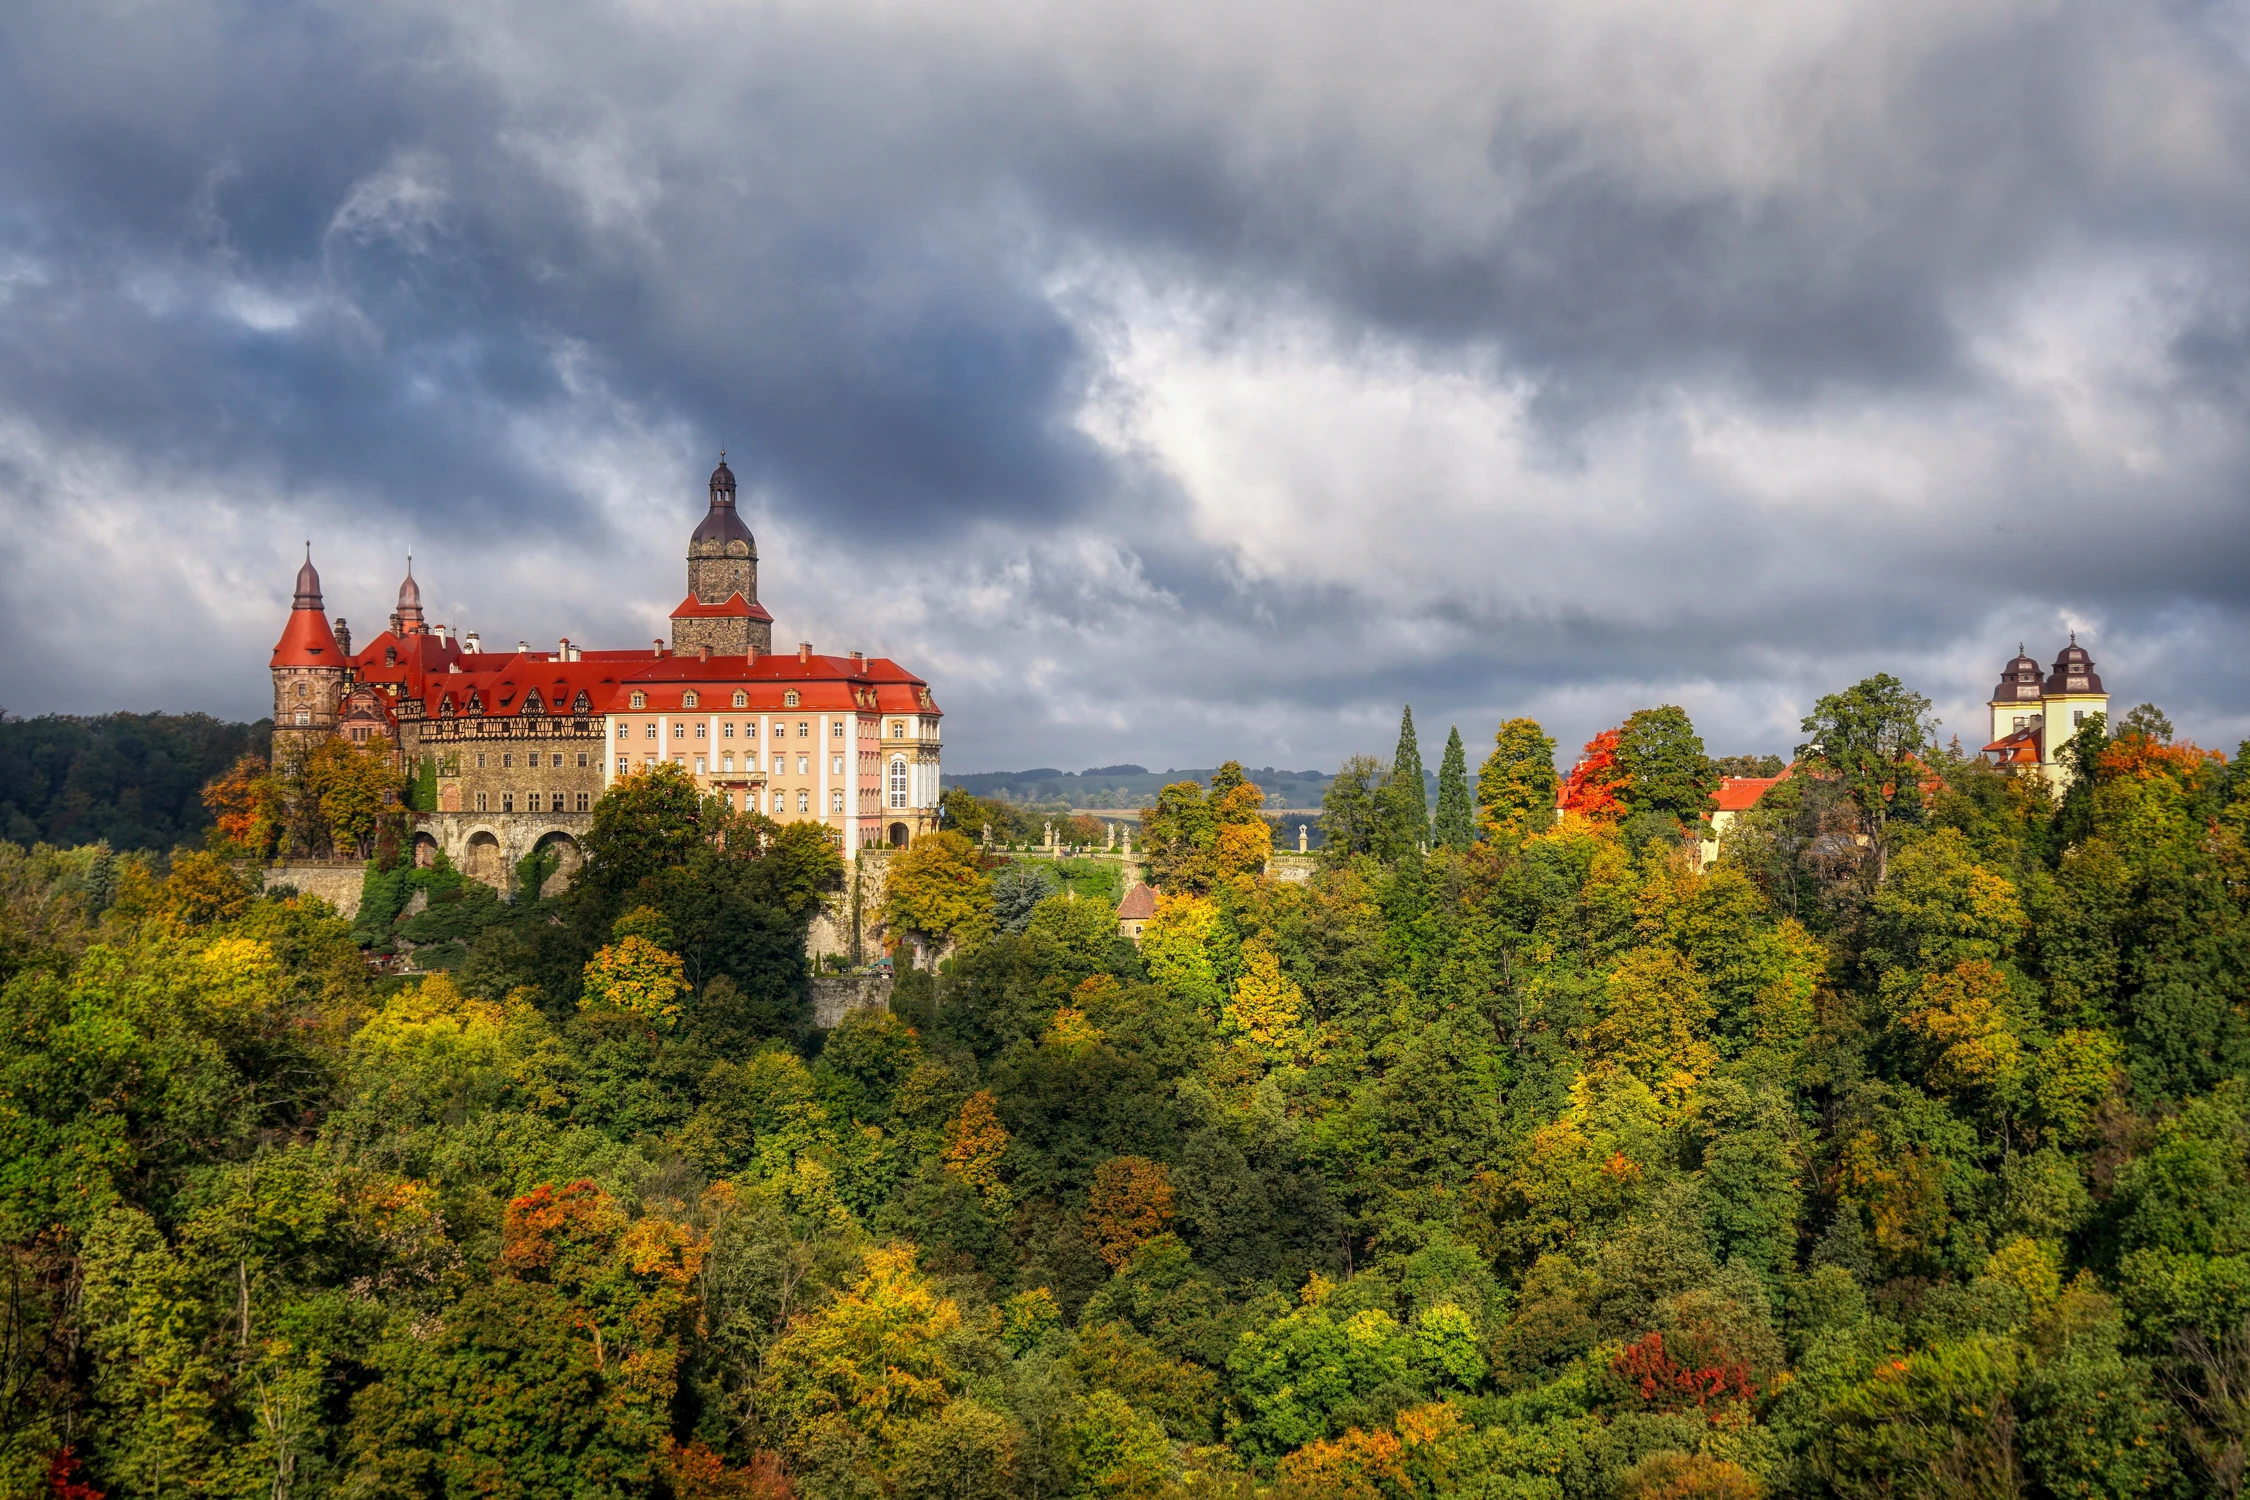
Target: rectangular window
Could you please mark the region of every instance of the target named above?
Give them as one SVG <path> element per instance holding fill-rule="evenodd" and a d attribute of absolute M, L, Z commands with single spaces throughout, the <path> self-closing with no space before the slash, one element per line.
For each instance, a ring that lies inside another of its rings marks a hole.
<path fill-rule="evenodd" d="M 577 753 L 577 766 L 580 768 L 586 768 L 589 764 L 589 757 L 587 752 L 582 751 Z"/>
<path fill-rule="evenodd" d="M 840 755 L 832 756 L 832 774 L 841 777 L 844 773 L 844 757 Z"/>
<path fill-rule="evenodd" d="M 617 761 L 617 775 L 630 775 L 629 758 L 625 756 L 618 756 Z"/>
<path fill-rule="evenodd" d="M 683 723 L 675 723 L 673 726 L 673 738 L 678 739 L 684 739 L 686 735 L 686 725 Z"/>
<path fill-rule="evenodd" d="M 695 737 L 699 739 L 706 738 L 707 725 L 700 723 L 695 726 Z"/>
<path fill-rule="evenodd" d="M 512 813 L 514 809 L 514 793 L 504 793 L 502 797 L 502 811 Z"/>
<path fill-rule="evenodd" d="M 706 757 L 698 754 L 695 758 L 695 775 L 702 776 L 707 774 Z"/>
<path fill-rule="evenodd" d="M 758 726 L 753 723 L 747 723 L 743 726 L 745 738 L 758 738 Z"/>
<path fill-rule="evenodd" d="M 800 789 L 797 795 L 797 809 L 800 813 L 809 812 L 810 808 L 810 792 Z"/>
<path fill-rule="evenodd" d="M 576 794 L 577 811 L 583 813 L 590 810 L 590 794 L 582 791 Z"/>
<path fill-rule="evenodd" d="M 551 758 L 551 763 L 554 768 L 562 768 L 565 763 L 563 753 L 554 753 Z M 583 756 L 581 757 L 580 764 L 584 764 Z"/>
<path fill-rule="evenodd" d="M 475 796 L 475 807 L 478 812 L 483 812 L 487 810 L 487 794 L 479 791 Z"/>
<path fill-rule="evenodd" d="M 832 791 L 831 796 L 831 810 L 837 813 L 844 812 L 844 793 L 841 789 Z"/>
<path fill-rule="evenodd" d="M 2086 715 L 2084 710 L 2073 710 L 2073 727 L 2082 725 Z"/>
<path fill-rule="evenodd" d="M 617 727 L 617 737 L 622 740 L 628 738 L 630 734 L 630 726 L 628 723 L 620 722 Z"/>
<path fill-rule="evenodd" d="M 797 758 L 797 775 L 809 775 L 809 758 L 800 754 Z"/>
<path fill-rule="evenodd" d="M 502 768 L 511 768 L 513 759 L 512 752 L 502 754 Z"/>
<path fill-rule="evenodd" d="M 486 755 L 480 751 L 476 756 L 476 764 L 477 768 L 482 769 L 486 767 Z"/>
<path fill-rule="evenodd" d="M 840 719 L 832 723 L 832 737 L 837 738 L 842 738 L 844 734 L 844 722 Z"/>
<path fill-rule="evenodd" d="M 735 737 L 736 727 L 734 723 L 730 722 L 724 725 L 722 731 L 722 737 L 727 738 L 731 738 Z"/>
<path fill-rule="evenodd" d="M 721 767 L 723 772 L 730 773 L 734 770 L 734 757 L 730 752 L 721 756 Z"/>
<path fill-rule="evenodd" d="M 797 729 L 799 739 L 809 737 L 810 727 L 808 721 L 799 721 Z"/>
<path fill-rule="evenodd" d="M 651 722 L 645 726 L 644 738 L 658 738 L 658 724 Z"/>

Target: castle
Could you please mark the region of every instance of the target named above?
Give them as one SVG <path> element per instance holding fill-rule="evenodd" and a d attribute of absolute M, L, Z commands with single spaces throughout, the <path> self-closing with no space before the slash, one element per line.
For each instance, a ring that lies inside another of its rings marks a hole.
<path fill-rule="evenodd" d="M 691 776 L 705 794 L 783 822 L 818 821 L 848 857 L 870 843 L 899 846 L 936 825 L 939 796 L 940 710 L 924 680 L 884 657 L 816 655 L 808 642 L 787 655 L 771 652 L 772 616 L 758 603 L 756 542 L 736 508 L 736 480 L 723 458 L 710 477 L 708 511 L 689 537 L 687 595 L 671 615 L 671 639 L 645 651 L 583 649 L 564 637 L 554 651 L 485 651 L 477 635 L 426 622 L 411 560 L 387 628 L 355 652 L 346 618 L 329 621 L 308 545 L 287 624 L 272 654 L 276 762 L 302 755 L 325 737 L 388 750 L 408 775 L 436 776 L 436 806 L 413 814 L 414 854 L 425 865 L 442 849 L 464 872 L 497 885 L 526 853 L 551 852 L 564 876 L 575 869 L 594 803 L 613 780 L 668 760 Z"/>
<path fill-rule="evenodd" d="M 2019 647 L 2019 654 L 2005 666 L 1989 703 L 1993 739 L 1980 752 L 1990 764 L 2040 773 L 2059 788 L 2069 775 L 2058 759 L 2059 751 L 2094 713 L 2107 714 L 2108 697 L 2089 653 L 2075 641 L 2075 632 L 2047 674 Z"/>

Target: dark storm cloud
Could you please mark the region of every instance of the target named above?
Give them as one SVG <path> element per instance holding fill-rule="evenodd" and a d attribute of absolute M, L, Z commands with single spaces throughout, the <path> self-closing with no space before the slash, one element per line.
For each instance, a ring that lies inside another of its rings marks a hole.
<path fill-rule="evenodd" d="M 1384 745 L 1400 699 L 1470 725 L 1533 709 L 1571 743 L 1646 700 L 1688 700 L 1718 745 L 1779 749 L 1808 697 L 1883 666 L 1919 681 L 1963 727 L 2015 637 L 2088 626 L 2121 693 L 2168 698 L 2199 734 L 2250 730 L 2230 637 L 2244 626 L 2250 282 L 2242 259 L 2250 89 L 2217 13 L 2118 5 L 1321 6 L 630 9 L 570 2 L 539 6 L 15 5 L 0 16 L 0 616 L 25 643 L 0 686 L 11 710 L 148 701 L 249 712 L 294 539 L 317 531 L 355 617 L 375 608 L 406 539 L 493 636 L 645 638 L 677 590 L 676 537 L 719 442 L 744 480 L 782 628 L 889 650 L 925 666 L 947 694 L 957 761 L 1316 759 Z M 90 556 L 139 585 L 98 603 L 63 574 Z"/>

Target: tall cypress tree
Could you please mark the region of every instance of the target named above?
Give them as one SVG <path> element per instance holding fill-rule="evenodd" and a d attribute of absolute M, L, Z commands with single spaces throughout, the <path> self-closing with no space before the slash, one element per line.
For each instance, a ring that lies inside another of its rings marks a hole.
<path fill-rule="evenodd" d="M 1424 769 L 1409 705 L 1403 713 L 1399 742 L 1381 796 L 1387 827 L 1385 857 L 1396 859 L 1415 850 L 1429 838 L 1429 812 Z"/>
<path fill-rule="evenodd" d="M 1474 821 L 1466 774 L 1465 752 L 1457 726 L 1451 726 L 1438 777 L 1433 843 L 1441 847 L 1466 850 L 1474 840 Z"/>

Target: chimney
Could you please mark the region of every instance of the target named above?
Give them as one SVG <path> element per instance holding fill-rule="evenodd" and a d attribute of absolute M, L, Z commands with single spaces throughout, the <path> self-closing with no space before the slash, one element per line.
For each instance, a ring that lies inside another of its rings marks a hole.
<path fill-rule="evenodd" d="M 660 657 L 664 654 L 663 649 L 663 642 L 661 638 L 657 638 L 652 641 L 652 657 Z"/>
<path fill-rule="evenodd" d="M 335 620 L 335 633 L 340 650 L 345 656 L 349 656 L 352 651 L 350 632 L 345 618 L 339 615 Z"/>
<path fill-rule="evenodd" d="M 464 639 L 464 649 L 471 653 L 481 653 L 481 642 L 479 633 L 472 631 L 467 633 Z"/>
<path fill-rule="evenodd" d="M 866 660 L 863 652 L 855 650 L 850 654 L 853 665 L 853 676 L 864 676 L 866 669 Z"/>
<path fill-rule="evenodd" d="M 710 649 L 707 643 L 698 646 L 697 651 L 698 660 L 702 662 L 708 662 L 710 655 Z"/>
<path fill-rule="evenodd" d="M 449 627 L 442 623 L 431 625 L 430 631 L 442 644 L 446 642 L 448 635 Z"/>
<path fill-rule="evenodd" d="M 801 664 L 809 664 L 811 652 L 811 642 L 800 642 L 798 649 L 798 658 Z"/>
<path fill-rule="evenodd" d="M 558 661 L 568 662 L 576 659 L 573 653 L 569 637 L 560 637 L 559 642 Z"/>
<path fill-rule="evenodd" d="M 517 652 L 519 655 L 528 654 L 528 643 L 520 638 L 517 647 Z"/>

